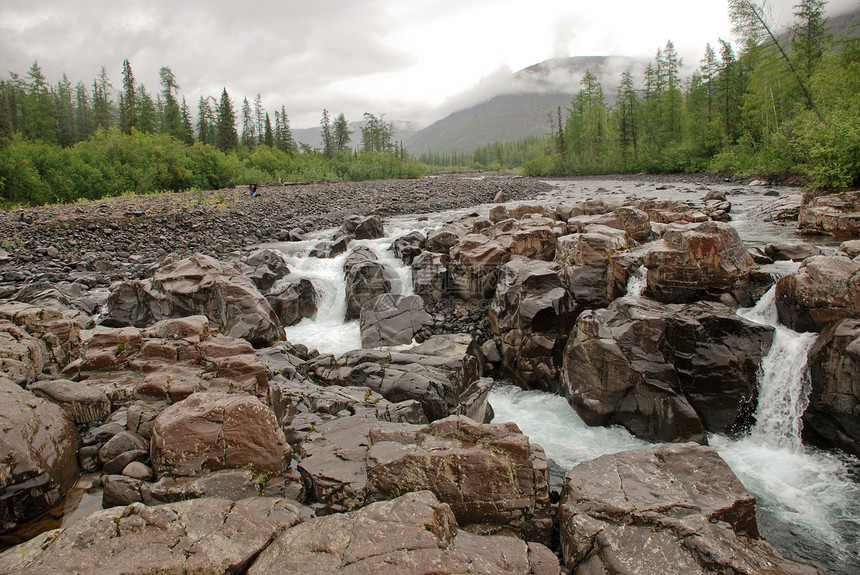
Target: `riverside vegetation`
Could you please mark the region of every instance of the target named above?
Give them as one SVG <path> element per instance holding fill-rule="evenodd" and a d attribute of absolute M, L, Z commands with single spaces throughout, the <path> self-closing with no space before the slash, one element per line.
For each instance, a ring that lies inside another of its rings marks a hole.
<path fill-rule="evenodd" d="M 135 79 L 128 59 L 123 62 L 122 88 L 115 92 L 104 68 L 89 88 L 81 81 L 74 86 L 64 73 L 58 84 L 50 86 L 36 61 L 24 76 L 14 73 L 0 84 L 0 201 L 9 205 L 59 203 L 122 194 L 221 188 L 233 183 L 320 180 L 340 181 L 417 177 L 445 167 L 516 168 L 528 175 L 567 175 L 609 173 L 717 172 L 729 175 L 806 182 L 817 188 L 839 191 L 860 185 L 860 43 L 856 24 L 832 34 L 824 18 L 825 0 L 801 0 L 795 8 L 796 21 L 787 34 L 772 37 L 761 5 L 743 0 L 733 0 L 728 8 L 742 47 L 737 55 L 728 40 L 706 48 L 699 66 L 690 78 L 681 80 L 682 60 L 669 40 L 637 80 L 631 70 L 623 72 L 614 104 L 608 106 L 601 83 L 587 72 L 569 108 L 550 111 L 548 137 L 492 144 L 469 153 L 426 154 L 410 159 L 384 115 L 366 113 L 357 146 L 351 147 L 353 133 L 343 113 L 334 118 L 324 109 L 321 124 L 322 146 L 318 150 L 294 140 L 284 105 L 274 112 L 274 124 L 258 93 L 252 104 L 245 98 L 237 114 L 226 87 L 218 98 L 201 96 L 194 116 L 169 66 L 160 68 L 161 90 L 155 97 Z"/>

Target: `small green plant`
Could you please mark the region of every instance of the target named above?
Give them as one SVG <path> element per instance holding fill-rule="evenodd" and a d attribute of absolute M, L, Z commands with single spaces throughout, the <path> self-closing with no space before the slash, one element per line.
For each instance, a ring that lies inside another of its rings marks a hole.
<path fill-rule="evenodd" d="M 123 353 L 126 349 L 125 343 L 123 341 L 119 341 L 114 351 L 114 356 L 117 357 Z"/>

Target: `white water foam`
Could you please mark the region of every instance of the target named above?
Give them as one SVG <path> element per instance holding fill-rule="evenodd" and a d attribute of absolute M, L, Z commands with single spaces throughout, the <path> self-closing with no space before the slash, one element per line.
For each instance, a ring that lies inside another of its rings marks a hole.
<path fill-rule="evenodd" d="M 626 295 L 632 297 L 641 298 L 647 286 L 647 269 L 643 264 L 629 277 L 626 288 Z"/>
<path fill-rule="evenodd" d="M 343 268 L 348 253 L 358 246 L 366 246 L 372 250 L 393 275 L 392 294 L 409 295 L 414 294 L 410 267 L 406 266 L 388 249 L 392 242 L 391 236 L 375 240 L 353 240 L 347 252 L 333 258 L 314 258 L 306 255 L 319 240 L 311 240 L 276 246 L 283 251 L 290 250 L 283 256 L 291 272 L 283 281 L 293 281 L 299 279 L 310 279 L 317 293 L 318 312 L 315 319 L 306 318 L 297 324 L 286 328 L 287 339 L 294 343 L 300 343 L 324 353 L 342 354 L 348 351 L 361 348 L 360 326 L 357 320 L 346 322 L 346 285 Z"/>

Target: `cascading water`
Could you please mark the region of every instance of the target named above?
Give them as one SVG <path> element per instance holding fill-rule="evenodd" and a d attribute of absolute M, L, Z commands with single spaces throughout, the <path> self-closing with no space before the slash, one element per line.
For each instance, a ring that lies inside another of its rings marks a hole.
<path fill-rule="evenodd" d="M 770 542 L 789 555 L 814 562 L 826 573 L 852 575 L 860 572 L 860 485 L 856 460 L 802 445 L 800 440 L 801 418 L 807 393 L 802 377 L 807 349 L 815 342 L 813 334 L 798 334 L 778 325 L 771 293 L 754 308 L 740 312 L 748 319 L 777 327 L 773 347 L 762 367 L 757 422 L 748 435 L 739 439 L 713 435 L 708 440 L 757 499 L 760 528 Z M 538 391 L 526 391 L 499 383 L 490 394 L 496 421 L 513 421 L 547 452 L 554 489 L 558 487 L 563 474 L 577 463 L 605 454 L 648 446 L 622 428 L 588 427 L 561 396 Z M 284 252 L 291 271 L 290 279 L 310 278 L 320 295 L 319 312 L 315 321 L 307 320 L 287 329 L 288 340 L 330 353 L 343 353 L 361 346 L 358 322 L 345 323 L 345 286 L 343 272 L 344 255 L 324 261 L 305 256 L 317 240 L 273 246 Z M 394 293 L 411 293 L 411 271 L 387 249 L 393 239 L 414 230 L 427 231 L 462 213 L 433 214 L 426 222 L 403 216 L 386 222 L 387 237 L 380 240 L 353 242 L 350 247 L 367 244 L 402 280 Z M 645 268 L 640 268 L 630 277 L 627 293 L 641 298 L 645 285 Z M 776 268 L 777 273 L 787 273 L 794 268 Z"/>
<path fill-rule="evenodd" d="M 643 265 L 634 271 L 628 280 L 626 288 L 626 295 L 638 298 L 642 296 L 647 286 L 647 268 Z"/>

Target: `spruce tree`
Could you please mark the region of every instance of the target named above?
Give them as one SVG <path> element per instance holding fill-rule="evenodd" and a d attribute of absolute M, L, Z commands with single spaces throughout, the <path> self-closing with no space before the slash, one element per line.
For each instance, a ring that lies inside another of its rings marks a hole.
<path fill-rule="evenodd" d="M 348 123 L 343 113 L 341 113 L 336 118 L 333 125 L 334 135 L 334 147 L 336 152 L 341 152 L 346 151 L 350 138 L 351 131 L 349 130 Z"/>
<path fill-rule="evenodd" d="M 136 106 L 137 114 L 136 129 L 142 132 L 151 133 L 156 131 L 158 120 L 157 108 L 155 103 L 143 84 L 139 84 L 136 91 L 137 97 Z M 126 106 L 130 105 L 126 102 Z"/>
<path fill-rule="evenodd" d="M 53 101 L 44 75 L 37 61 L 34 62 L 27 74 L 29 79 L 28 90 L 24 100 L 24 134 L 31 139 L 52 143 L 56 143 L 56 133 L 54 125 L 54 110 Z"/>
<path fill-rule="evenodd" d="M 123 82 L 122 80 L 123 89 L 120 102 L 120 118 L 121 130 L 126 133 L 130 132 L 132 128 L 136 126 L 138 122 L 137 99 L 135 80 L 128 58 L 123 61 Z"/>
<path fill-rule="evenodd" d="M 324 109 L 320 124 L 321 124 L 321 133 L 323 148 L 323 154 L 328 157 L 332 157 L 335 151 L 335 147 L 330 118 L 328 110 Z"/>
<path fill-rule="evenodd" d="M 817 64 L 832 42 L 832 37 L 825 23 L 824 9 L 827 4 L 826 0 L 801 0 L 799 4 L 795 6 L 795 15 L 799 21 L 792 27 L 794 34 L 792 41 L 792 46 L 802 74 L 807 80 L 811 78 Z"/>
<path fill-rule="evenodd" d="M 74 109 L 71 84 L 65 72 L 64 72 L 55 92 L 54 105 L 56 116 L 56 125 L 57 143 L 63 147 L 67 147 L 72 145 L 77 142 L 74 119 Z"/>
<path fill-rule="evenodd" d="M 215 145 L 221 150 L 225 152 L 238 148 L 239 142 L 238 134 L 236 130 L 235 113 L 231 100 L 225 87 L 222 92 L 218 109 L 216 138 Z"/>
<path fill-rule="evenodd" d="M 247 98 L 244 98 L 241 110 L 242 126 L 241 142 L 243 146 L 251 149 L 259 143 L 257 136 L 257 125 L 255 119 L 252 117 L 251 108 Z"/>
<path fill-rule="evenodd" d="M 182 114 L 177 98 L 179 88 L 175 76 L 169 67 L 162 67 L 159 72 L 162 89 L 161 98 L 163 105 L 161 117 L 162 132 L 181 140 L 186 139 L 186 132 L 183 119 Z"/>
<path fill-rule="evenodd" d="M 272 126 L 268 112 L 265 115 L 263 144 L 270 147 L 274 147 L 274 139 Z"/>

